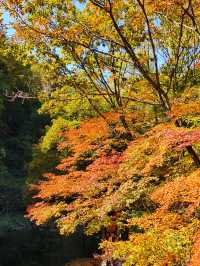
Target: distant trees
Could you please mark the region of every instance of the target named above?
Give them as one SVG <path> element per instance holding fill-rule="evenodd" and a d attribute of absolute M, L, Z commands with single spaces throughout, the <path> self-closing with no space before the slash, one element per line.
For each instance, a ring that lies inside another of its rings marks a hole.
<path fill-rule="evenodd" d="M 37 112 L 39 105 L 39 101 L 32 97 L 39 88 L 40 82 L 39 78 L 34 75 L 31 69 L 30 62 L 25 64 L 26 57 L 22 58 L 24 50 L 7 38 L 5 34 L 2 34 L 0 40 L 0 123 L 0 195 L 0 212 L 2 215 L 12 212 L 22 211 L 25 206 L 23 200 L 23 191 L 25 184 L 25 179 L 27 172 L 27 164 L 32 158 L 32 144 L 38 140 L 42 133 L 41 129 L 49 120 L 43 115 L 39 116 Z M 31 102 L 27 100 L 27 94 L 30 101 L 29 97 L 31 94 Z"/>

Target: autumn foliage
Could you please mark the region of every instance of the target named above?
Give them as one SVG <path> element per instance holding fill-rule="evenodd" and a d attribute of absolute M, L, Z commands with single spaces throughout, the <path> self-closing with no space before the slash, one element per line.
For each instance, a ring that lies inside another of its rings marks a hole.
<path fill-rule="evenodd" d="M 148 265 L 156 262 L 160 265 L 170 265 L 174 263 L 189 263 L 190 254 L 192 254 L 190 265 L 198 265 L 194 263 L 198 255 L 198 243 L 200 192 L 200 174 L 186 148 L 193 145 L 198 151 L 198 144 L 200 140 L 200 128 L 176 127 L 173 122 L 162 122 L 141 134 L 140 126 L 146 122 L 140 118 L 140 112 L 126 114 L 126 120 L 129 130 L 125 129 L 118 113 L 103 113 L 104 117 L 94 118 L 84 122 L 77 128 L 61 131 L 58 146 L 59 152 L 67 152 L 65 156 L 56 167 L 57 173 L 45 173 L 40 182 L 29 187 L 35 191 L 34 202 L 27 209 L 29 218 L 39 224 L 56 225 L 61 234 L 69 234 L 74 232 L 79 225 L 84 226 L 86 234 L 99 233 L 108 230 L 102 241 L 101 247 L 104 252 L 104 257 L 108 259 L 120 259 L 127 265 Z M 128 237 L 124 242 L 123 235 L 128 231 Z M 192 108 L 190 114 L 194 113 Z"/>
<path fill-rule="evenodd" d="M 46 172 L 28 187 L 34 197 L 27 209 L 27 216 L 39 225 L 54 227 L 62 234 L 67 235 L 74 232 L 81 227 L 89 235 L 98 233 L 101 237 L 101 256 L 111 261 L 119 260 L 126 266 L 173 266 L 178 265 L 199 266 L 200 198 L 200 83 L 199 59 L 200 15 L 199 1 L 171 0 L 148 1 L 134 0 L 109 0 L 67 1 L 10 1 L 1 2 L 14 18 L 13 26 L 16 31 L 16 39 L 28 45 L 31 53 L 36 57 L 45 75 L 41 78 L 45 88 L 40 95 L 42 105 L 40 112 L 48 113 L 53 120 L 52 125 L 38 145 L 44 153 L 55 152 L 55 156 L 59 163 L 52 171 Z"/>

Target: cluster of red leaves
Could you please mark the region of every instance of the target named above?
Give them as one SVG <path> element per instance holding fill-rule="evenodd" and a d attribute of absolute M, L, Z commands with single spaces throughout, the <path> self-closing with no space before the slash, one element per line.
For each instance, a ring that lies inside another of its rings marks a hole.
<path fill-rule="evenodd" d="M 86 223 L 92 220 L 101 219 L 101 215 L 105 215 L 106 211 L 103 207 L 105 207 L 105 197 L 101 197 L 101 194 L 107 194 L 107 197 L 112 192 L 116 179 L 117 171 L 122 159 L 121 153 L 116 152 L 112 152 L 112 154 L 105 154 L 101 156 L 83 171 L 78 171 L 72 172 L 67 175 L 56 176 L 56 175 L 49 174 L 46 181 L 40 182 L 37 186 L 40 190 L 35 197 L 43 201 L 33 205 L 28 208 L 28 216 L 39 224 L 47 222 L 51 217 L 58 218 L 59 226 L 62 233 L 69 233 L 70 229 L 65 230 L 65 226 L 63 225 L 70 224 L 75 226 L 82 221 L 82 222 Z M 59 199 L 59 204 L 45 201 L 52 200 L 53 197 Z M 68 215 L 61 215 L 64 211 Z M 72 230 L 76 229 L 73 226 Z"/>
<path fill-rule="evenodd" d="M 70 147 L 72 151 L 71 155 L 61 161 L 61 163 L 56 168 L 65 172 L 63 175 L 57 175 L 48 173 L 43 176 L 46 178 L 34 186 L 39 192 L 34 197 L 43 202 L 46 209 L 48 204 L 53 217 L 55 208 L 52 209 L 52 198 L 55 202 L 59 200 L 65 208 L 65 212 L 76 212 L 80 214 L 87 207 L 87 212 L 93 213 L 92 209 L 97 212 L 96 217 L 102 217 L 113 205 L 122 207 L 120 202 L 130 193 L 130 187 L 133 191 L 138 186 L 132 181 L 132 177 L 138 175 L 149 176 L 151 172 L 163 165 L 167 154 L 174 149 L 182 149 L 200 140 L 200 130 L 190 130 L 176 127 L 169 124 L 162 124 L 155 127 L 143 136 L 130 143 L 128 148 L 123 154 L 112 149 L 110 143 L 114 140 L 111 136 L 112 133 L 108 122 L 101 118 L 96 118 L 84 123 L 77 129 L 72 129 L 61 134 L 66 140 L 60 144 L 59 149 L 63 150 Z M 40 210 L 43 211 L 42 203 L 34 205 L 28 209 L 29 217 L 34 220 L 40 220 L 39 217 Z M 119 117 L 117 114 L 108 114 L 107 119 L 115 125 L 114 131 L 122 134 L 123 130 L 118 121 Z M 86 165 L 84 169 L 77 169 L 77 162 L 86 161 Z M 139 185 L 146 187 L 151 178 Z M 89 152 L 89 157 L 86 152 Z"/>
<path fill-rule="evenodd" d="M 105 119 L 101 117 L 91 119 L 82 123 L 78 129 L 71 129 L 62 133 L 61 135 L 65 140 L 58 145 L 58 150 L 62 151 L 70 147 L 73 152 L 73 156 L 68 157 L 62 160 L 60 164 L 57 167 L 58 170 L 65 170 L 73 167 L 75 162 L 82 157 L 83 153 L 89 151 L 95 151 L 96 156 L 103 154 L 106 149 L 109 149 L 111 139 L 112 129 L 112 125 L 114 125 L 114 130 L 119 132 L 117 134 L 124 132 L 124 128 L 120 125 L 119 120 L 119 113 L 106 113 L 104 115 Z M 130 121 L 136 118 L 134 114 L 128 114 L 126 118 Z"/>
<path fill-rule="evenodd" d="M 124 160 L 120 167 L 121 174 L 127 178 L 129 178 L 135 175 L 143 175 L 147 176 L 151 175 L 153 171 L 163 166 L 168 158 L 168 155 L 173 151 L 178 151 L 182 150 L 188 146 L 200 142 L 200 130 L 196 129 L 192 130 L 183 128 L 178 128 L 171 124 L 161 124 L 156 126 L 151 130 L 147 132 L 144 136 L 138 138 L 131 143 L 127 149 L 124 154 Z"/>
<path fill-rule="evenodd" d="M 66 139 L 58 146 L 59 150 L 71 149 L 70 155 L 61 161 L 61 162 L 56 168 L 66 173 L 61 175 L 49 173 L 44 174 L 44 179 L 31 187 L 38 191 L 34 197 L 41 202 L 34 204 L 28 208 L 28 216 L 33 220 L 40 224 L 48 221 L 52 217 L 60 218 L 59 223 L 71 223 L 75 225 L 77 221 L 84 218 L 85 222 L 101 216 L 106 211 L 102 209 L 104 198 L 100 194 L 105 194 L 109 197 L 117 182 L 117 174 L 118 168 L 122 160 L 122 153 L 114 150 L 110 145 L 116 136 L 113 137 L 112 134 L 119 136 L 125 132 L 119 121 L 119 114 L 107 113 L 106 119 L 100 118 L 92 119 L 83 123 L 78 129 L 72 129 L 62 133 L 62 137 Z M 83 163 L 83 168 L 77 168 L 77 163 Z M 129 115 L 128 119 L 132 119 L 133 115 Z M 64 212 L 68 214 L 63 216 Z M 55 203 L 59 201 L 59 204 Z"/>
<path fill-rule="evenodd" d="M 174 128 L 166 127 L 163 131 L 158 134 L 158 138 L 162 138 L 163 139 L 162 144 L 168 147 L 174 147 L 174 146 L 179 149 L 184 149 L 184 148 L 200 141 L 200 129 L 190 130 L 182 128 Z"/>
<path fill-rule="evenodd" d="M 139 222 L 140 225 L 145 228 L 149 228 L 152 226 L 156 229 L 162 230 L 171 229 L 176 229 L 185 224 L 183 223 L 188 223 L 190 219 L 193 219 L 195 212 L 200 205 L 200 170 L 198 170 L 193 173 L 187 177 L 181 177 L 167 183 L 163 186 L 156 189 L 151 193 L 150 197 L 152 201 L 158 204 L 159 208 L 155 209 L 157 210 L 151 214 L 148 214 L 137 220 L 133 220 Z"/>
<path fill-rule="evenodd" d="M 137 138 L 131 142 L 124 140 L 129 147 L 124 151 L 117 151 L 111 144 L 115 141 L 122 141 L 121 137 L 126 133 L 119 121 L 119 114 L 107 114 L 107 121 L 102 118 L 92 119 L 81 124 L 80 128 L 72 129 L 62 133 L 64 140 L 59 146 L 60 151 L 72 150 L 68 155 L 56 168 L 64 174 L 45 174 L 43 179 L 33 187 L 38 191 L 34 198 L 39 201 L 30 206 L 27 211 L 30 219 L 42 224 L 52 220 L 56 221 L 61 233 L 67 234 L 75 231 L 78 225 L 84 224 L 89 234 L 97 232 L 104 226 L 109 227 L 113 221 L 109 214 L 114 210 L 117 215 L 117 223 L 123 220 L 123 211 L 129 209 L 148 208 L 147 198 L 157 207 L 153 212 L 145 214 L 141 218 L 129 220 L 129 226 L 138 225 L 145 229 L 153 228 L 161 232 L 169 230 L 178 230 L 182 227 L 187 227 L 188 221 L 192 221 L 197 208 L 200 204 L 200 187 L 199 170 L 187 177 L 181 177 L 165 184 L 164 186 L 155 189 L 153 193 L 149 193 L 155 185 L 151 185 L 159 180 L 160 176 L 169 176 L 169 171 L 166 165 L 171 154 L 179 152 L 188 146 L 200 141 L 200 130 L 179 128 L 169 123 L 157 125 L 144 135 Z M 155 236 L 140 235 L 136 240 L 141 243 Z M 133 115 L 129 115 L 127 122 L 133 121 Z M 87 163 L 84 167 L 77 167 L 78 163 Z M 159 168 L 164 168 L 164 172 L 156 172 Z M 136 136 L 133 130 L 132 135 Z"/>

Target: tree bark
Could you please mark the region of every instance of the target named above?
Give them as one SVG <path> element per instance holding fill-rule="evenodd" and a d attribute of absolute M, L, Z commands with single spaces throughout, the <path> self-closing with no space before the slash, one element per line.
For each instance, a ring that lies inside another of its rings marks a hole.
<path fill-rule="evenodd" d="M 194 162 L 199 169 L 200 167 L 200 159 L 195 151 L 192 146 L 193 145 L 189 146 L 186 148 L 189 153 L 191 156 Z"/>
<path fill-rule="evenodd" d="M 200 168 L 200 159 L 196 152 L 193 148 L 192 145 L 187 146 L 186 148 L 188 152 L 192 158 L 197 168 Z M 179 118 L 178 120 L 176 120 L 175 124 L 177 127 L 181 127 L 182 126 L 182 122 Z"/>

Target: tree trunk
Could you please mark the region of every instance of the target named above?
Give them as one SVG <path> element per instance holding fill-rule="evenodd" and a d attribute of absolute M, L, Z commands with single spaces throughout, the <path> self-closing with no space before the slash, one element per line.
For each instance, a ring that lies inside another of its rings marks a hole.
<path fill-rule="evenodd" d="M 188 146 L 187 149 L 187 150 L 191 156 L 194 162 L 199 169 L 200 167 L 200 159 L 195 151 L 192 146 Z"/>
<path fill-rule="evenodd" d="M 126 121 L 125 115 L 120 115 L 119 119 L 123 126 L 126 130 L 127 132 L 131 132 L 130 131 L 129 127 Z"/>
<path fill-rule="evenodd" d="M 193 148 L 191 144 L 190 146 L 187 146 L 186 148 L 188 152 L 192 158 L 197 168 L 200 168 L 200 159 L 196 152 Z M 176 120 L 175 124 L 177 127 L 181 127 L 182 126 L 182 122 L 179 118 L 178 120 Z"/>

